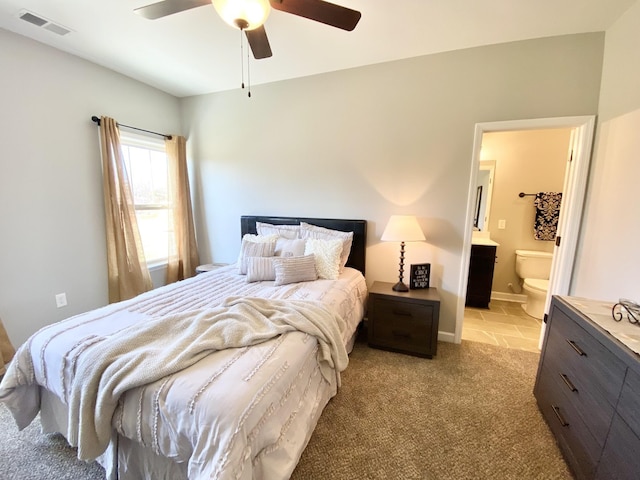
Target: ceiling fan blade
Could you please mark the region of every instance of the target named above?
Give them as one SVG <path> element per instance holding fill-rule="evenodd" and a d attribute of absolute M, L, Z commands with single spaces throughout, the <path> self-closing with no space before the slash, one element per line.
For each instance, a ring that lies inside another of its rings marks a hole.
<path fill-rule="evenodd" d="M 361 12 L 321 0 L 270 0 L 271 6 L 275 9 L 303 17 L 338 28 L 349 31 L 353 30 L 361 18 Z"/>
<path fill-rule="evenodd" d="M 253 30 L 245 30 L 245 33 L 255 59 L 261 59 L 271 57 L 272 53 L 267 35 L 263 25 Z"/>
<path fill-rule="evenodd" d="M 170 15 L 194 8 L 207 5 L 211 5 L 211 0 L 166 0 L 134 9 L 134 12 L 148 19 L 153 20 Z"/>

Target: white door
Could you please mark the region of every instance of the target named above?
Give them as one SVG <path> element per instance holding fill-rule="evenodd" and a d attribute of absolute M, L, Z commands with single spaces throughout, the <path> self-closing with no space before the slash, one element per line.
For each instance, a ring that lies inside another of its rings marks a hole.
<path fill-rule="evenodd" d="M 593 133 L 582 127 L 572 129 L 563 189 L 563 196 L 558 225 L 556 241 L 550 275 L 548 292 L 545 307 L 545 317 L 549 312 L 552 295 L 568 295 L 572 275 L 583 207 L 586 182 L 591 151 Z M 547 323 L 543 322 L 538 347 L 542 348 Z"/>

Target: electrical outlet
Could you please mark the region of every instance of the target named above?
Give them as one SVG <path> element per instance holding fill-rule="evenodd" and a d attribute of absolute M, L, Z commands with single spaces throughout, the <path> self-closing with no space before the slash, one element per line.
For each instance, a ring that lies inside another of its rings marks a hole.
<path fill-rule="evenodd" d="M 505 229 L 506 227 L 506 220 L 504 219 L 500 219 L 498 222 L 498 229 Z"/>
<path fill-rule="evenodd" d="M 67 305 L 67 302 L 66 293 L 61 293 L 56 295 L 55 294 L 56 305 L 58 309 Z"/>

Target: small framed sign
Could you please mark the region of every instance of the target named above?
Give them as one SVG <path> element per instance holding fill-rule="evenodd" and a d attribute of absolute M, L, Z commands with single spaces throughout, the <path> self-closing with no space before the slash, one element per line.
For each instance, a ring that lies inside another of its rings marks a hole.
<path fill-rule="evenodd" d="M 425 263 L 423 264 L 410 264 L 410 289 L 422 289 L 429 288 L 430 280 L 430 263 Z"/>

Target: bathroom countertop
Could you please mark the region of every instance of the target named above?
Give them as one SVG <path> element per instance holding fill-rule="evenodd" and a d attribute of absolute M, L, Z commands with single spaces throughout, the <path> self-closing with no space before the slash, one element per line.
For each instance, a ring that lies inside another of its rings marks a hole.
<path fill-rule="evenodd" d="M 496 242 L 491 239 L 490 231 L 482 231 L 474 230 L 472 234 L 472 245 L 491 246 L 499 247 L 499 243 Z"/>
<path fill-rule="evenodd" d="M 493 246 L 498 247 L 500 244 L 494 241 L 489 238 L 481 237 L 476 237 L 472 238 L 472 245 L 491 246 Z"/>

